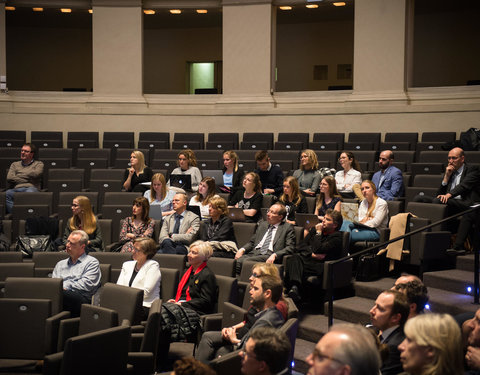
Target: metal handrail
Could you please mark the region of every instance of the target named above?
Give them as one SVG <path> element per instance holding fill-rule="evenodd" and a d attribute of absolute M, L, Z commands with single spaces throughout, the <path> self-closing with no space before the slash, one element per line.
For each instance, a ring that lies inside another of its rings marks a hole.
<path fill-rule="evenodd" d="M 328 327 L 330 328 L 333 323 L 333 305 L 334 295 L 333 291 L 334 279 L 333 267 L 338 264 L 370 252 L 383 247 L 386 245 L 411 236 L 438 225 L 449 221 L 455 218 L 477 210 L 480 208 L 480 204 L 472 207 L 466 210 L 453 215 L 405 234 L 355 253 L 327 263 L 329 278 L 327 288 L 329 297 L 328 306 Z M 479 239 L 478 230 L 475 230 L 474 253 L 474 290 L 473 295 L 475 304 L 479 304 L 479 296 L 480 292 L 479 287 Z"/>

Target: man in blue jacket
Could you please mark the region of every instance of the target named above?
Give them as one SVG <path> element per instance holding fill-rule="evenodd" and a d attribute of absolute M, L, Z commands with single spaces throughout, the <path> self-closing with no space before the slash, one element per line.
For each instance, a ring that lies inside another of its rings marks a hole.
<path fill-rule="evenodd" d="M 376 192 L 379 197 L 385 200 L 394 200 L 394 198 L 403 196 L 404 190 L 402 171 L 396 167 L 392 165 L 394 160 L 394 156 L 393 151 L 387 150 L 380 153 L 379 162 L 380 170 L 374 174 L 372 180 L 375 185 L 377 190 Z"/>

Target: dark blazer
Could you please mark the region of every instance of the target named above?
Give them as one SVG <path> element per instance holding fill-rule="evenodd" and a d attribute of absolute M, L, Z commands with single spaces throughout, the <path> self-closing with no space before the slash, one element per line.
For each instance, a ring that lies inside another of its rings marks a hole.
<path fill-rule="evenodd" d="M 403 368 L 400 359 L 400 351 L 398 350 L 398 346 L 405 338 L 403 328 L 399 327 L 393 331 L 384 342 L 384 343 L 388 345 L 389 353 L 388 358 L 384 362 L 381 368 L 382 375 L 394 375 L 399 374 L 403 372 Z"/>
<path fill-rule="evenodd" d="M 201 222 L 199 234 L 199 239 L 203 241 L 231 241 L 236 242 L 235 235 L 233 227 L 233 223 L 230 218 L 225 216 L 221 216 L 218 221 L 218 227 L 211 238 L 208 237 L 208 226 L 212 224 L 212 220 L 211 218 L 206 222 Z"/>
<path fill-rule="evenodd" d="M 299 246 L 297 252 L 304 257 L 314 259 L 310 257 L 312 253 L 319 254 L 326 254 L 326 257 L 322 261 L 322 262 L 339 259 L 341 257 L 343 241 L 343 232 L 337 231 L 327 235 L 316 233 L 316 229 L 313 227 Z"/>
<path fill-rule="evenodd" d="M 290 223 L 281 222 L 275 234 L 273 242 L 273 247 L 274 251 L 277 255 L 277 260 L 279 260 L 285 255 L 289 254 L 293 252 L 295 248 L 296 242 L 294 227 Z M 260 242 L 264 236 L 268 229 L 268 225 L 269 225 L 267 221 L 263 221 L 259 223 L 256 233 L 251 237 L 249 242 L 242 247 L 245 249 L 245 254 L 252 252 Z"/>
<path fill-rule="evenodd" d="M 262 185 L 262 191 L 267 188 L 270 189 L 274 189 L 275 193 L 274 194 L 278 196 L 283 190 L 283 184 L 284 176 L 282 170 L 277 166 L 272 164 L 272 165 L 269 171 L 264 171 L 257 169 L 253 171 L 258 174 L 260 178 Z"/>
<path fill-rule="evenodd" d="M 201 315 L 212 313 L 218 297 L 218 288 L 215 275 L 212 272 L 207 266 L 197 274 L 190 278 L 185 287 L 189 286 L 189 293 L 191 297 L 190 301 L 182 303 L 182 306 L 188 307 L 194 310 Z"/>
<path fill-rule="evenodd" d="M 438 190 L 437 195 L 443 195 L 449 193 L 454 197 L 459 195 L 463 198 L 461 199 L 469 203 L 480 202 L 480 171 L 478 166 L 467 165 L 465 162 L 463 172 L 460 178 L 460 183 L 452 190 L 450 190 L 450 185 L 452 181 L 452 175 L 450 178 L 447 185 L 441 186 Z"/>
<path fill-rule="evenodd" d="M 393 200 L 394 198 L 403 196 L 404 192 L 403 179 L 402 172 L 396 166 L 391 166 L 386 169 L 385 173 L 385 177 L 381 184 L 380 183 L 381 171 L 377 171 L 372 177 L 372 181 L 375 185 L 377 189 L 377 195 L 381 198 L 385 200 Z"/>
<path fill-rule="evenodd" d="M 241 342 L 239 346 L 243 348 L 250 335 L 253 329 L 264 326 L 268 326 L 276 328 L 280 328 L 284 323 L 284 319 L 280 311 L 276 307 L 272 307 L 263 312 L 259 313 L 260 315 L 247 333 L 242 337 Z"/>

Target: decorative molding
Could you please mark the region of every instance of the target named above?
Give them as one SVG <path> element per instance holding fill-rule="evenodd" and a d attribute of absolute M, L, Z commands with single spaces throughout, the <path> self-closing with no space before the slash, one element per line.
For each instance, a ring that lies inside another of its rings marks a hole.
<path fill-rule="evenodd" d="M 92 6 L 107 7 L 142 7 L 142 0 L 91 0 Z"/>
<path fill-rule="evenodd" d="M 143 7 L 146 9 L 176 8 L 185 9 L 193 8 L 194 9 L 207 8 L 219 8 L 223 5 L 221 0 L 143 0 Z"/>
<path fill-rule="evenodd" d="M 272 4 L 272 0 L 222 0 L 222 5 L 225 6 L 236 6 L 253 5 L 268 4 Z"/>
<path fill-rule="evenodd" d="M 17 7 L 33 7 L 56 8 L 62 8 L 83 9 L 89 9 L 91 6 L 91 0 L 16 0 L 12 3 Z"/>

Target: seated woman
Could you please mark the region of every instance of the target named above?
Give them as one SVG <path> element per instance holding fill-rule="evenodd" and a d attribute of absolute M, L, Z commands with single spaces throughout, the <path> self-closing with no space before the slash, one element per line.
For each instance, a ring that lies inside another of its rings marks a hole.
<path fill-rule="evenodd" d="M 104 251 L 101 230 L 96 217 L 93 213 L 89 198 L 85 196 L 78 196 L 73 199 L 72 206 L 72 217 L 68 219 L 66 227 L 62 239 L 57 239 L 56 244 L 61 246 L 65 246 L 68 238 L 72 231 L 81 229 L 87 233 L 89 237 L 89 239 L 86 252 L 91 251 Z"/>
<path fill-rule="evenodd" d="M 451 316 L 447 314 L 422 314 L 407 320 L 404 328 L 405 338 L 398 347 L 403 368 L 408 374 L 415 375 L 441 375 L 464 374 L 463 361 L 462 340 L 459 326 Z M 469 352 L 466 356 L 468 365 L 469 359 Z"/>
<path fill-rule="evenodd" d="M 218 196 L 214 196 L 210 201 L 209 210 L 210 218 L 200 226 L 199 239 L 210 243 L 213 248 L 213 256 L 217 257 L 234 258 L 237 250 L 235 235 L 233 227 L 233 223 L 227 215 L 228 213 L 227 202 L 222 198 Z"/>
<path fill-rule="evenodd" d="M 322 177 L 318 169 L 319 167 L 317 156 L 314 150 L 309 149 L 301 150 L 300 163 L 300 169 L 294 171 L 293 176 L 297 179 L 301 192 L 306 195 L 314 197 L 319 187 L 319 184 Z"/>
<path fill-rule="evenodd" d="M 209 210 L 210 204 L 211 199 L 216 196 L 219 196 L 215 194 L 216 190 L 215 180 L 210 177 L 204 177 L 199 184 L 197 193 L 190 199 L 189 205 L 194 206 L 199 206 L 202 220 L 208 220 L 210 216 Z"/>
<path fill-rule="evenodd" d="M 173 198 L 177 192 L 168 188 L 164 175 L 161 173 L 157 173 L 153 175 L 151 182 L 151 188 L 144 193 L 144 197 L 149 200 L 148 201 L 150 205 L 160 205 L 162 210 L 162 217 L 174 213 L 173 206 Z"/>
<path fill-rule="evenodd" d="M 374 183 L 369 180 L 364 180 L 361 185 L 361 189 L 364 199 L 361 203 L 358 210 L 358 222 L 364 225 L 360 227 L 350 221 L 344 221 L 341 231 L 350 231 L 350 242 L 354 243 L 358 241 L 376 241 L 380 239 L 378 229 L 382 229 L 387 227 L 388 223 L 388 206 L 386 201 L 376 195 L 376 188 Z"/>
<path fill-rule="evenodd" d="M 124 243 L 120 252 L 134 252 L 134 248 L 133 244 L 135 239 L 141 237 L 153 237 L 154 231 L 155 221 L 149 217 L 149 204 L 147 199 L 143 197 L 138 197 L 133 201 L 132 212 L 132 216 L 123 220 L 123 222 L 120 234 L 120 241 Z"/>
<path fill-rule="evenodd" d="M 316 205 L 315 213 L 319 218 L 321 222 L 328 208 L 341 212 L 341 206 L 342 198 L 338 193 L 336 187 L 335 179 L 331 176 L 327 176 L 321 180 L 320 187 L 320 193 L 317 198 Z"/>
<path fill-rule="evenodd" d="M 144 193 L 148 188 L 148 186 L 143 184 L 151 181 L 153 173 L 151 169 L 145 165 L 145 159 L 142 151 L 134 150 L 131 155 L 130 160 L 130 168 L 125 170 L 123 187 L 126 191 L 131 192 L 140 192 Z"/>
<path fill-rule="evenodd" d="M 153 301 L 160 297 L 160 290 L 161 274 L 158 262 L 152 259 L 156 253 L 156 243 L 152 238 L 146 237 L 141 237 L 133 239 L 133 250 L 132 261 L 128 261 L 123 263 L 121 272 L 118 279 L 117 284 L 140 289 L 144 291 L 143 305 L 144 309 L 144 316 L 142 320 L 146 320 L 148 315 L 148 311 Z"/>
<path fill-rule="evenodd" d="M 261 217 L 261 210 L 263 199 L 261 191 L 261 184 L 260 177 L 255 172 L 249 172 L 244 176 L 243 183 L 243 189 L 239 190 L 230 198 L 229 207 L 242 208 L 247 222 L 251 222 L 255 223 L 259 221 Z"/>
<path fill-rule="evenodd" d="M 182 174 L 187 175 L 191 175 L 191 190 L 195 192 L 198 190 L 198 186 L 202 178 L 201 172 L 197 167 L 197 162 L 196 157 L 193 151 L 189 149 L 185 149 L 178 153 L 178 158 L 177 165 L 179 166 L 170 173 L 174 175 Z M 170 183 L 167 184 L 170 186 Z"/>
<path fill-rule="evenodd" d="M 240 169 L 238 165 L 238 155 L 233 151 L 230 150 L 223 153 L 223 180 L 224 184 L 221 188 L 222 191 L 233 195 L 236 191 L 241 189 L 243 180 L 244 173 L 243 169 Z"/>
<path fill-rule="evenodd" d="M 175 298 L 170 300 L 162 305 L 161 331 L 158 355 L 160 361 L 167 360 L 170 342 L 179 341 L 191 341 L 197 338 L 197 330 L 200 329 L 200 315 L 212 313 L 217 300 L 217 284 L 215 275 L 207 266 L 207 261 L 211 256 L 213 251 L 211 246 L 207 242 L 199 241 L 195 241 L 190 247 L 188 254 L 188 261 L 190 266 L 185 272 L 180 280 Z M 185 320 L 183 317 L 189 317 Z"/>
<path fill-rule="evenodd" d="M 308 209 L 305 197 L 301 194 L 299 190 L 299 186 L 296 178 L 292 176 L 288 176 L 283 182 L 283 194 L 279 198 L 279 202 L 283 203 L 287 210 L 287 214 L 286 221 L 291 224 L 295 226 L 295 213 L 307 213 Z"/>
<path fill-rule="evenodd" d="M 349 151 L 344 151 L 340 154 L 339 161 L 340 165 L 342 166 L 343 170 L 337 172 L 335 176 L 336 184 L 338 192 L 345 198 L 353 198 L 357 197 L 360 201 L 363 200 L 360 189 L 360 185 L 362 181 L 361 168 L 353 153 Z"/>

